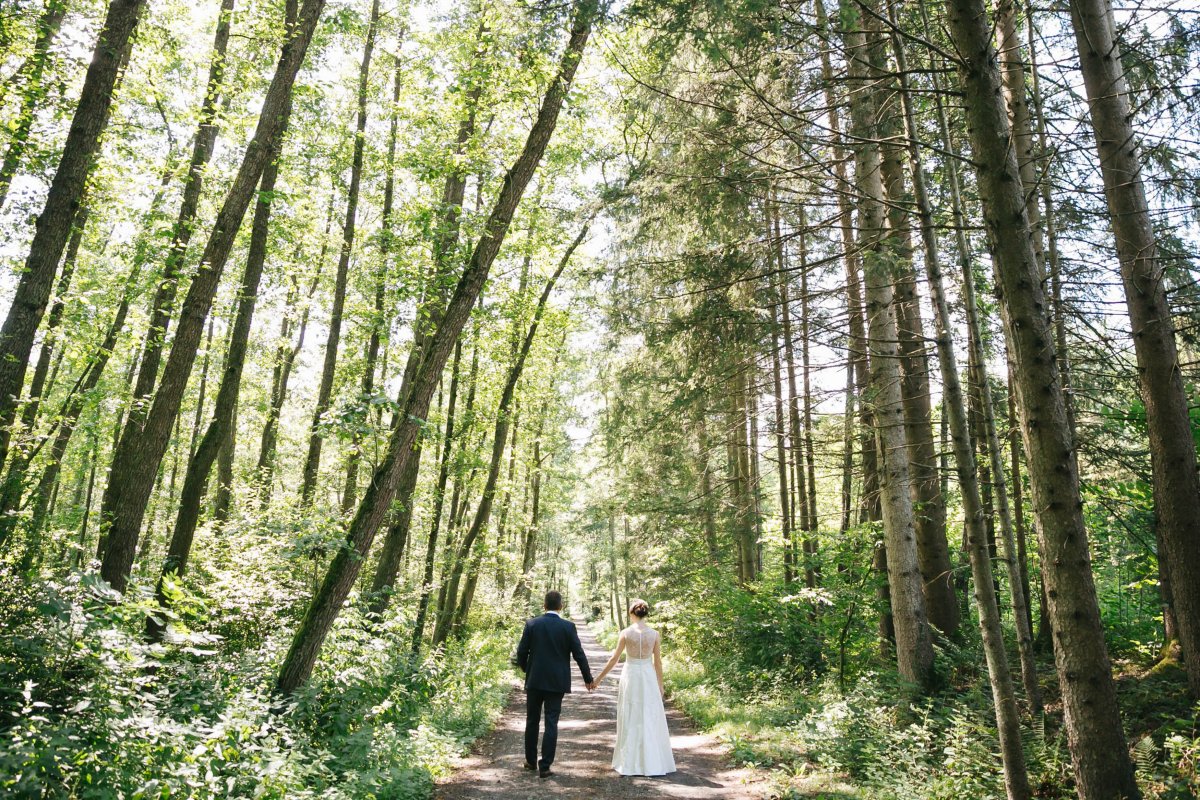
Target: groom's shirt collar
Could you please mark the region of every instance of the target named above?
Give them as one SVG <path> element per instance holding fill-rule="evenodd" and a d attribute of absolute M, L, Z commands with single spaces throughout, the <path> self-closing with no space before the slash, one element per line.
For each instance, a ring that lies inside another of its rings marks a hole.
<path fill-rule="evenodd" d="M 546 610 L 544 613 L 547 615 L 553 615 L 561 618 L 561 614 L 559 611 L 551 610 Z"/>

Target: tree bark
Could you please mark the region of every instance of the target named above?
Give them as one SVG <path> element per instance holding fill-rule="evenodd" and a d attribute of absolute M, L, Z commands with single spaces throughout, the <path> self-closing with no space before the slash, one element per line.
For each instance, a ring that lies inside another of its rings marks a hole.
<path fill-rule="evenodd" d="M 265 98 L 256 130 L 218 216 L 200 261 L 202 268 L 193 280 L 181 311 L 180 322 L 154 401 L 142 427 L 127 425 L 113 458 L 110 480 L 102 502 L 101 524 L 108 529 L 107 545 L 102 562 L 101 576 L 119 591 L 124 591 L 132 566 L 137 538 L 155 476 L 163 456 L 197 352 L 200 336 L 221 276 L 243 218 L 280 133 L 283 112 L 325 0 L 304 0 L 296 25 L 283 46 L 277 70 Z"/>
<path fill-rule="evenodd" d="M 557 73 L 547 89 L 541 107 L 520 155 L 503 179 L 499 195 L 444 314 L 423 355 L 421 366 L 405 401 L 384 460 L 376 470 L 347 532 L 346 546 L 338 550 L 320 588 L 309 607 L 280 670 L 275 691 L 287 696 L 308 679 L 326 636 L 357 577 L 362 563 L 394 497 L 397 481 L 407 465 L 443 369 L 489 273 L 522 196 L 547 147 L 589 35 L 596 9 L 594 0 L 579 0 L 574 7 L 571 35 Z"/>
<path fill-rule="evenodd" d="M 1034 502 L 1040 521 L 1044 574 L 1054 630 L 1055 657 L 1063 703 L 1064 719 L 1080 797 L 1089 800 L 1104 798 L 1140 799 L 1123 731 L 1095 592 L 1082 509 L 1077 464 L 1054 353 L 1054 340 L 1010 133 L 995 50 L 992 44 L 986 11 L 981 0 L 949 0 L 948 24 L 961 56 L 958 66 L 986 228 L 990 237 L 1004 327 L 1016 369 L 1016 385 Z"/>

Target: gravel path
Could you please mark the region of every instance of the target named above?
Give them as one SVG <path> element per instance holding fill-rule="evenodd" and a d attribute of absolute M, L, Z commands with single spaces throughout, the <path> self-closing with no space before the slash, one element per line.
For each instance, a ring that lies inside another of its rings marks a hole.
<path fill-rule="evenodd" d="M 515 685 L 507 707 L 493 732 L 480 740 L 471 756 L 461 760 L 457 770 L 435 788 L 435 800 L 537 800 L 541 798 L 577 798 L 589 800 L 629 800 L 647 798 L 684 798 L 691 800 L 758 800 L 763 797 L 761 780 L 750 771 L 731 768 L 724 748 L 715 738 L 698 732 L 688 719 L 668 704 L 669 725 L 678 772 L 661 778 L 621 777 L 610 766 L 615 735 L 616 687 L 622 665 L 617 667 L 596 692 L 588 694 L 573 664 L 574 690 L 564 700 L 557 753 L 552 775 L 544 780 L 522 768 L 525 694 Z M 610 655 L 584 625 L 580 627 L 580 636 L 593 671 L 597 673 Z"/>

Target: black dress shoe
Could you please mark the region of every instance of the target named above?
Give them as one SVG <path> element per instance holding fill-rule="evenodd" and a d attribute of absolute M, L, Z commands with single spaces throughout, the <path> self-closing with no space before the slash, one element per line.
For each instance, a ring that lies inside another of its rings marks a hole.
<path fill-rule="evenodd" d="M 537 768 L 534 765 L 527 761 L 523 762 L 523 769 L 527 771 L 533 771 Z"/>
<path fill-rule="evenodd" d="M 549 768 L 543 768 L 539 770 L 539 777 L 543 779 L 548 777 L 553 774 Z"/>

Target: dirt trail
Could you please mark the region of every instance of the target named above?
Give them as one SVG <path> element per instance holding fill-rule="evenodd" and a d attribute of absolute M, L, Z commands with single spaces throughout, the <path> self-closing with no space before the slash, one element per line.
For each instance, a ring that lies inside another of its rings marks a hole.
<path fill-rule="evenodd" d="M 724 749 L 715 738 L 698 732 L 688 719 L 668 704 L 669 727 L 678 771 L 670 776 L 652 778 L 619 776 L 610 767 L 615 734 L 616 688 L 622 666 L 618 666 L 598 691 L 588 694 L 575 667 L 573 693 L 564 698 L 557 753 L 552 775 L 544 780 L 523 769 L 524 691 L 515 686 L 507 707 L 493 732 L 479 741 L 471 755 L 461 761 L 455 773 L 440 783 L 433 794 L 436 800 L 534 800 L 541 798 L 576 798 L 590 800 L 658 798 L 684 798 L 692 800 L 759 800 L 764 796 L 762 782 L 752 771 L 730 768 Z M 593 671 L 598 672 L 609 656 L 586 627 L 580 626 L 580 636 Z"/>

